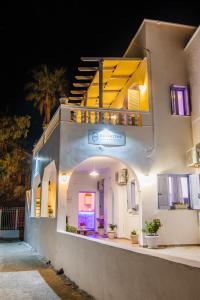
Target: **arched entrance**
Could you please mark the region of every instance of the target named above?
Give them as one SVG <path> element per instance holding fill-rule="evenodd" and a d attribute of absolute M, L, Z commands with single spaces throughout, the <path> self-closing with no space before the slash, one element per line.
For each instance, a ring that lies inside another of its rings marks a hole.
<path fill-rule="evenodd" d="M 52 162 L 45 167 L 42 182 L 42 198 L 41 213 L 42 217 L 56 217 L 56 189 L 57 177 L 57 173 L 55 163 L 53 160 Z"/>
<path fill-rule="evenodd" d="M 139 190 L 137 178 L 132 170 L 119 160 L 113 158 L 101 156 L 95 156 L 84 161 L 75 168 L 70 178 L 67 194 L 67 220 L 70 226 L 74 226 L 79 230 L 83 227 L 92 235 L 99 233 L 103 231 L 105 237 L 109 229 L 109 224 L 116 225 L 116 233 L 118 238 L 130 238 L 131 231 L 135 230 L 139 232 L 140 228 L 139 201 Z"/>
<path fill-rule="evenodd" d="M 32 211 L 31 215 L 35 217 L 40 217 L 41 215 L 41 182 L 40 175 L 36 175 L 38 176 L 35 176 L 33 182 L 32 199 Z"/>

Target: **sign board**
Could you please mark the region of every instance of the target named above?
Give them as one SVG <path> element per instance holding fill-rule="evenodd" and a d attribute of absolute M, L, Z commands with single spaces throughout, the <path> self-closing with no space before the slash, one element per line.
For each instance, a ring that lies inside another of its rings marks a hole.
<path fill-rule="evenodd" d="M 89 130 L 88 133 L 88 144 L 101 145 L 120 146 L 122 146 L 126 144 L 126 137 L 124 133 L 119 133 L 115 132 L 105 129 L 101 130 Z"/>

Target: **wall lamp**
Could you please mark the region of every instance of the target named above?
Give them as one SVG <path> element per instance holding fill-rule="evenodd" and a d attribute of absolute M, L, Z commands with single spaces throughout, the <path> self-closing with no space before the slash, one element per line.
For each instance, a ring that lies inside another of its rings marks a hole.
<path fill-rule="evenodd" d="M 64 183 L 68 181 L 69 177 L 66 172 L 62 172 L 60 175 L 60 181 Z"/>

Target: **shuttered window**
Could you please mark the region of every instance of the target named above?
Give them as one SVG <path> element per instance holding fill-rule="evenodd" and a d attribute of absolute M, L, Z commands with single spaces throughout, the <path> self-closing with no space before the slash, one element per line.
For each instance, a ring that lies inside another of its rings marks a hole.
<path fill-rule="evenodd" d="M 136 193 L 135 189 L 136 189 L 135 185 L 135 181 L 134 180 L 130 181 L 127 185 L 127 208 L 129 212 L 137 210 L 136 199 Z"/>
<path fill-rule="evenodd" d="M 190 191 L 191 205 L 192 209 L 199 210 L 200 210 L 200 175 L 198 174 L 194 174 L 189 176 L 190 187 Z"/>
<path fill-rule="evenodd" d="M 165 174 L 163 175 L 158 175 L 158 208 L 161 209 L 168 209 L 185 208 L 189 208 L 191 207 L 190 200 L 190 195 L 191 195 L 189 182 L 190 178 L 189 175 L 170 174 Z"/>

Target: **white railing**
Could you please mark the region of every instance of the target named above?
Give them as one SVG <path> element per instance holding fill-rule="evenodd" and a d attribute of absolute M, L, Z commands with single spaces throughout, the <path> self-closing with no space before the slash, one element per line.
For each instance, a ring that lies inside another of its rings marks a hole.
<path fill-rule="evenodd" d="M 18 207 L 20 208 L 10 208 L 2 207 L 4 208 L 0 208 L 0 230 L 23 230 L 24 228 L 24 208 Z"/>
<path fill-rule="evenodd" d="M 59 123 L 60 121 L 79 124 L 108 124 L 114 126 L 118 125 L 121 126 L 129 126 L 136 127 L 147 126 L 151 126 L 151 114 L 147 112 L 147 113 L 143 112 L 123 109 L 98 108 L 76 106 L 72 106 L 61 104 L 61 105 L 56 112 L 50 122 L 48 126 L 44 131 L 41 137 L 37 143 L 34 148 L 33 153 L 35 156 L 39 152 L 50 136 Z"/>
<path fill-rule="evenodd" d="M 92 124 L 109 124 L 115 126 L 115 125 L 130 126 L 142 126 L 142 116 L 141 112 L 121 109 L 94 108 L 84 107 L 66 107 L 66 108 L 69 112 L 68 117 L 68 121 L 81 124 L 85 123 Z"/>

